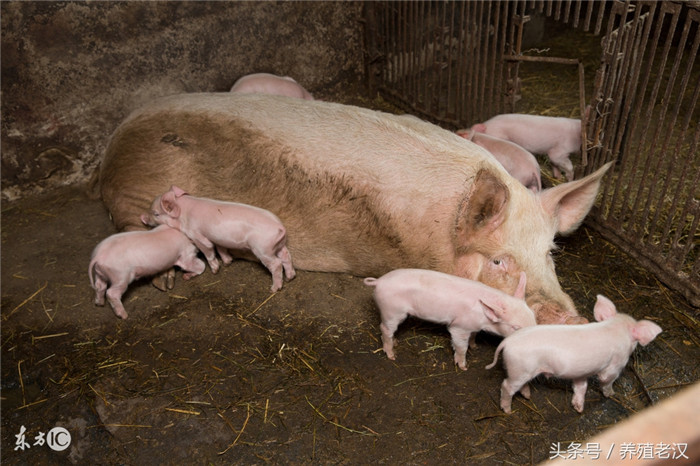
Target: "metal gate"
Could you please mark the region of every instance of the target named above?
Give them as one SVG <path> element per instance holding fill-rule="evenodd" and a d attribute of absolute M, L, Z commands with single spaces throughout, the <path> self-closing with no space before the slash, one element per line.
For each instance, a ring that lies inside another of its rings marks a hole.
<path fill-rule="evenodd" d="M 616 160 L 616 166 L 606 178 L 600 196 L 587 222 L 670 286 L 682 292 L 694 306 L 700 306 L 700 232 L 697 225 L 700 219 L 700 160 L 698 156 L 700 72 L 698 60 L 700 10 L 696 4 L 684 2 L 628 1 L 597 2 L 558 0 L 552 1 L 448 1 L 368 2 L 365 7 L 368 87 L 407 111 L 452 129 L 483 121 L 499 113 L 516 112 L 521 90 L 519 72 L 521 62 L 544 61 L 579 67 L 579 107 L 585 135 L 577 177 L 588 173 L 610 160 Z M 579 57 L 551 57 L 531 56 L 522 52 L 523 28 L 534 11 L 570 26 L 602 35 L 600 61 L 592 96 L 584 96 L 584 72 Z M 584 110 L 587 104 L 593 109 L 587 117 Z"/>

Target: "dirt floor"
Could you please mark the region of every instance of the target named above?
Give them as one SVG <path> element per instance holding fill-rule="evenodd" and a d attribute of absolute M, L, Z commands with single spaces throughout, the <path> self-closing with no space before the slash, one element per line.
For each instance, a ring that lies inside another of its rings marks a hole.
<path fill-rule="evenodd" d="M 214 276 L 210 271 L 186 283 L 178 273 L 175 289 L 161 293 L 146 280 L 133 284 L 123 298 L 130 318 L 120 321 L 108 307 L 95 307 L 86 271 L 92 249 L 103 238 L 115 232 L 101 201 L 90 199 L 81 187 L 69 187 L 41 196 L 2 204 L 2 459 L 4 464 L 124 464 L 233 463 L 434 464 L 439 463 L 530 464 L 544 461 L 573 442 L 583 443 L 591 436 L 699 380 L 700 330 L 698 311 L 589 228 L 583 227 L 572 236 L 558 240 L 557 267 L 561 282 L 584 315 L 592 319 L 592 307 L 599 292 L 614 300 L 621 312 L 655 321 L 665 330 L 650 346 L 638 348 L 615 385 L 616 396 L 604 399 L 595 381 L 590 384 L 583 415 L 572 409 L 570 383 L 541 377 L 533 383 L 532 402 L 516 395 L 513 414 L 505 415 L 499 408 L 499 386 L 505 374 L 502 365 L 485 370 L 500 339 L 482 333 L 477 337 L 478 348 L 468 354 L 469 369 L 465 373 L 455 367 L 446 328 L 411 319 L 398 328 L 397 361 L 389 361 L 381 350 L 378 313 L 369 290 L 358 276 L 301 271 L 276 294 L 270 294 L 271 277 L 259 263 L 235 262 Z M 72 437 L 69 448 L 56 452 L 45 443 L 56 426 L 66 428 Z M 22 431 L 29 446 L 16 448 Z"/>

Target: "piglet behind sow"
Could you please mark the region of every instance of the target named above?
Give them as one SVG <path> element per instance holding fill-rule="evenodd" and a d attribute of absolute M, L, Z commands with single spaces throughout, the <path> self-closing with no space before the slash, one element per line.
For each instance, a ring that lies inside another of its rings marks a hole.
<path fill-rule="evenodd" d="M 612 387 L 638 343 L 645 347 L 663 330 L 656 324 L 647 320 L 636 321 L 632 317 L 617 312 L 614 303 L 599 294 L 594 308 L 595 323 L 579 325 L 545 325 L 524 329 L 505 338 L 497 348 L 493 362 L 486 369 L 494 368 L 501 350 L 508 376 L 503 382 L 501 388 L 501 408 L 507 413 L 511 412 L 512 396 L 519 391 L 525 398 L 530 399 L 530 392 L 527 382 L 540 374 L 574 380 L 572 406 L 580 413 L 583 409 L 588 377 L 597 375 L 604 396 L 608 397 L 614 394 Z"/>
<path fill-rule="evenodd" d="M 501 163 L 508 173 L 519 181 L 527 188 L 536 193 L 541 191 L 541 175 L 539 165 L 534 155 L 515 143 L 469 129 L 457 130 L 456 134 L 479 145 L 487 150 Z"/>
<path fill-rule="evenodd" d="M 395 359 L 393 348 L 393 336 L 398 326 L 410 315 L 426 320 L 447 325 L 452 339 L 455 363 L 463 370 L 467 369 L 466 354 L 472 333 L 483 330 L 503 336 L 508 335 L 518 328 L 535 325 L 535 316 L 523 300 L 526 284 L 526 275 L 522 271 L 514 297 L 475 281 L 440 272 L 418 269 L 397 269 L 378 278 L 365 278 L 364 284 L 375 287 L 374 298 L 381 314 L 381 326 L 383 348 L 389 359 Z"/>
<path fill-rule="evenodd" d="M 200 274 L 205 270 L 205 264 L 197 256 L 197 248 L 181 231 L 162 225 L 152 230 L 118 233 L 107 238 L 98 244 L 94 249 L 88 271 L 91 285 L 96 291 L 95 304 L 103 306 L 106 296 L 116 315 L 125 320 L 128 315 L 121 301 L 121 297 L 130 283 L 139 278 L 157 274 L 178 265 L 185 271 L 184 278 L 187 279 Z"/>
<path fill-rule="evenodd" d="M 214 274 L 220 269 L 215 250 L 227 265 L 233 260 L 227 249 L 250 251 L 271 273 L 273 278 L 272 291 L 278 291 L 282 286 L 284 274 L 290 281 L 295 275 L 290 254 L 286 246 L 286 231 L 279 218 L 267 210 L 244 204 L 193 197 L 177 186 L 172 186 L 170 190 L 155 199 L 152 205 L 150 213 L 141 216 L 142 222 L 149 225 L 165 224 L 180 231 L 189 237 L 205 256 Z"/>
<path fill-rule="evenodd" d="M 503 114 L 494 117 L 485 122 L 472 126 L 472 130 L 516 143 L 532 153 L 537 154 L 547 154 L 551 162 L 554 176 L 560 179 L 562 171 L 570 182 L 573 178 L 574 172 L 570 154 L 580 152 L 581 142 L 581 121 L 577 119 L 521 114 Z"/>
<path fill-rule="evenodd" d="M 288 76 L 279 76 L 267 73 L 257 73 L 244 76 L 236 81 L 230 91 L 238 93 L 258 93 L 274 95 L 279 95 L 298 98 L 306 100 L 314 100 L 313 96 L 300 85 L 292 78 Z"/>

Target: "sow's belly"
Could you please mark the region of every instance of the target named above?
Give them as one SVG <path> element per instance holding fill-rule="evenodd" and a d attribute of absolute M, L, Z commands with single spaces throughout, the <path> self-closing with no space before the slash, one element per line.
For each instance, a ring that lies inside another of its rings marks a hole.
<path fill-rule="evenodd" d="M 287 228 L 289 248 L 296 267 L 307 270 L 345 272 L 360 275 L 379 275 L 397 267 L 415 267 L 451 271 L 454 255 L 454 231 L 459 209 L 478 169 L 486 167 L 497 173 L 501 168 L 482 149 L 449 132 L 419 120 L 345 105 L 257 94 L 210 93 L 175 95 L 158 100 L 131 114 L 112 135 L 100 172 L 101 195 L 118 229 L 143 229 L 139 215 L 148 210 L 153 199 L 175 185 L 196 196 L 239 202 L 264 208 L 276 214 Z"/>

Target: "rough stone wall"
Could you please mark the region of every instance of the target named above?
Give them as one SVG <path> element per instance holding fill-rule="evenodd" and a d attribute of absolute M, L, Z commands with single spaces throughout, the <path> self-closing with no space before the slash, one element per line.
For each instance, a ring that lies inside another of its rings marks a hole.
<path fill-rule="evenodd" d="M 179 92 L 227 91 L 238 77 L 254 72 L 267 72 L 292 76 L 312 93 L 350 82 L 357 84 L 362 74 L 362 49 L 361 2 L 9 2 L 3 1 L 0 6 L 2 34 L 1 64 L 2 198 L 12 199 L 59 185 L 85 182 L 95 172 L 111 133 L 125 116 L 151 98 Z"/>

